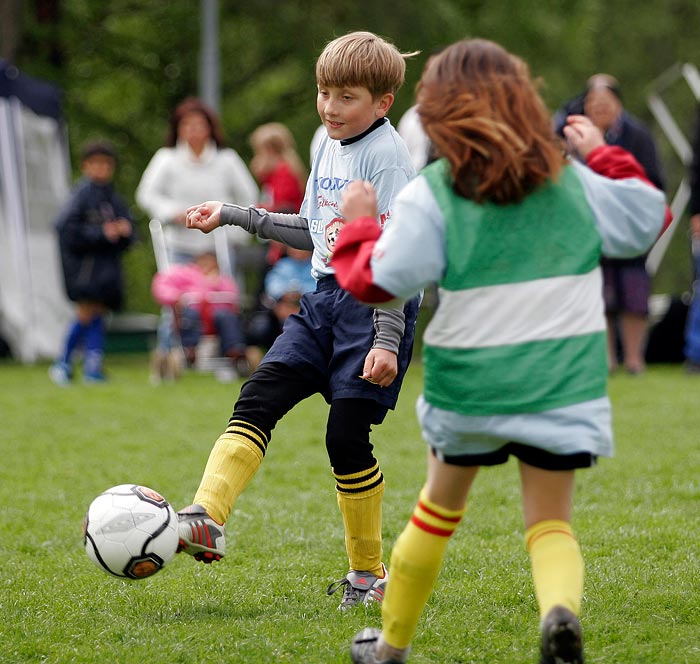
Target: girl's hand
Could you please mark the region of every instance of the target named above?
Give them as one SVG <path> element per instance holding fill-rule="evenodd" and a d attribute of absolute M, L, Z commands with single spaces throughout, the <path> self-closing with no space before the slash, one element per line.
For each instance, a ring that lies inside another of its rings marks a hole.
<path fill-rule="evenodd" d="M 350 182 L 342 196 L 342 201 L 341 213 L 348 222 L 361 217 L 370 217 L 377 218 L 378 214 L 377 209 L 377 198 L 373 186 L 368 182 L 357 180 Z"/>
<path fill-rule="evenodd" d="M 589 118 L 583 115 L 569 115 L 567 118 L 567 126 L 563 127 L 563 132 L 572 150 L 586 160 L 589 153 L 601 145 L 605 145 L 605 141 L 602 132 L 592 122 Z"/>
<path fill-rule="evenodd" d="M 191 207 L 186 210 L 186 227 L 198 229 L 204 233 L 208 233 L 219 227 L 220 219 L 220 214 L 223 203 L 219 201 L 207 201 L 207 202 Z"/>

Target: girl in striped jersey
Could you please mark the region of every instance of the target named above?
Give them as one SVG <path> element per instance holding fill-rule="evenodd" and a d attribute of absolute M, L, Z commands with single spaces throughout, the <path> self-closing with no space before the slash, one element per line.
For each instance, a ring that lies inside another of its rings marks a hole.
<path fill-rule="evenodd" d="M 645 253 L 661 232 L 666 208 L 663 194 L 650 185 L 636 160 L 620 148 L 605 146 L 601 135 L 585 117 L 572 117 L 565 132 L 570 145 L 589 166 L 567 158 L 553 134 L 551 121 L 524 62 L 490 41 L 468 39 L 451 46 L 429 60 L 417 90 L 418 112 L 425 129 L 442 158 L 422 171 L 396 198 L 392 223 L 380 237 L 371 185 L 355 181 L 344 196 L 343 215 L 351 222 L 342 231 L 332 260 L 340 284 L 363 302 L 379 303 L 407 299 L 431 282 L 439 284 L 439 305 L 424 337 L 425 388 L 416 406 L 422 430 L 429 447 L 428 476 L 411 519 L 395 545 L 391 560 L 392 573 L 383 604 L 383 631 L 368 628 L 356 636 L 351 650 L 354 663 L 405 662 L 420 616 L 437 577 L 448 540 L 462 518 L 470 488 L 480 467 L 505 463 L 511 454 L 518 459 L 522 486 L 526 541 L 541 621 L 541 663 L 583 663 L 582 633 L 578 617 L 583 591 L 583 560 L 571 524 L 575 469 L 588 467 L 613 451 L 610 405 L 606 390 L 607 374 L 606 333 L 599 262 L 601 256 L 626 257 Z"/>

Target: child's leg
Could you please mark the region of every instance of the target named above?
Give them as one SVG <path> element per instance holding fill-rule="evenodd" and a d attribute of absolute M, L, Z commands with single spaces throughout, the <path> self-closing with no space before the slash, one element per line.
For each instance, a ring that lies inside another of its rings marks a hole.
<path fill-rule="evenodd" d="M 196 348 L 201 338 L 203 326 L 201 317 L 199 311 L 193 307 L 185 307 L 177 317 L 179 325 L 179 331 L 180 341 L 184 350 L 187 362 L 190 366 L 194 365 L 196 358 Z"/>
<path fill-rule="evenodd" d="M 221 524 L 226 521 L 236 501 L 257 471 L 263 460 L 271 434 L 278 420 L 297 403 L 318 391 L 303 374 L 283 364 L 270 362 L 261 364 L 242 388 L 227 429 L 217 440 L 211 452 L 202 478 L 193 502 L 203 506 L 211 518 Z"/>
<path fill-rule="evenodd" d="M 157 351 L 163 354 L 167 353 L 173 348 L 175 332 L 174 330 L 175 318 L 173 311 L 171 307 L 162 307 L 157 329 L 157 334 L 156 347 Z"/>
<path fill-rule="evenodd" d="M 102 311 L 94 303 L 83 301 L 76 303 L 76 320 L 71 327 L 67 337 L 63 355 L 60 360 L 69 366 L 73 363 L 74 356 L 77 350 L 85 345 L 87 340 L 90 325 L 94 316 Z"/>
<path fill-rule="evenodd" d="M 75 352 L 83 345 L 88 326 L 82 323 L 80 319 L 76 319 L 69 330 L 66 340 L 63 354 L 60 360 L 67 365 L 72 365 Z"/>
<path fill-rule="evenodd" d="M 85 348 L 84 373 L 85 377 L 102 378 L 102 368 L 104 355 L 105 337 L 104 319 L 101 313 L 94 313 L 93 317 L 88 326 L 85 337 Z"/>
<path fill-rule="evenodd" d="M 541 617 L 545 616 L 555 606 L 563 606 L 578 616 L 583 593 L 584 565 L 579 546 L 570 524 L 574 485 L 574 471 L 550 471 L 537 468 L 521 462 L 520 467 L 522 481 L 526 530 L 526 543 L 531 559 L 533 580 Z"/>
<path fill-rule="evenodd" d="M 429 598 L 440 570 L 443 558 L 449 539 L 457 527 L 465 510 L 466 500 L 471 485 L 478 471 L 477 467 L 452 466 L 441 462 L 430 455 L 428 480 L 421 494 L 410 521 L 395 544 L 390 561 L 390 578 L 382 607 L 383 625 L 382 637 L 378 645 L 377 659 L 392 655 L 390 648 L 405 649 L 410 645 L 423 609 Z"/>
<path fill-rule="evenodd" d="M 223 354 L 233 358 L 245 357 L 246 345 L 240 318 L 234 311 L 228 310 L 219 310 L 214 312 L 214 325 L 220 340 Z"/>
<path fill-rule="evenodd" d="M 368 572 L 380 578 L 384 576 L 382 565 L 382 499 L 384 491 L 384 479 L 376 459 L 373 455 L 370 440 L 371 423 L 376 415 L 377 403 L 368 399 L 340 399 L 332 401 L 327 425 L 326 446 L 336 482 L 337 500 L 344 521 L 346 549 L 351 570 Z"/>

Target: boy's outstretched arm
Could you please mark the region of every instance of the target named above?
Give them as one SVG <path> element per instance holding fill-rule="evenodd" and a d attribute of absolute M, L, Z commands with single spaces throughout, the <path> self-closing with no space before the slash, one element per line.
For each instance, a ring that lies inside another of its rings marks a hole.
<path fill-rule="evenodd" d="M 188 208 L 186 226 L 207 233 L 220 226 L 234 225 L 263 239 L 275 240 L 293 248 L 312 251 L 313 243 L 306 218 L 293 214 L 271 213 L 264 209 L 252 206 L 248 207 L 214 201 L 210 201 Z"/>

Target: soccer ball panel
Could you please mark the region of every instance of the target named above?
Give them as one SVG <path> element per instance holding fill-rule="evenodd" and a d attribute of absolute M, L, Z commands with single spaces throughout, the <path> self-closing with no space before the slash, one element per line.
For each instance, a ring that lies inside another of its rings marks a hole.
<path fill-rule="evenodd" d="M 98 567 L 116 576 L 134 579 L 146 578 L 160 570 L 176 553 L 178 543 L 177 517 L 171 505 L 156 491 L 139 485 L 125 484 L 108 489 L 93 500 L 86 515 L 83 528 L 85 549 L 88 556 Z"/>

